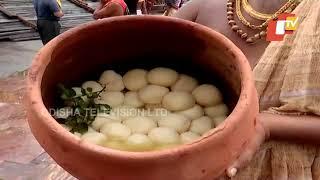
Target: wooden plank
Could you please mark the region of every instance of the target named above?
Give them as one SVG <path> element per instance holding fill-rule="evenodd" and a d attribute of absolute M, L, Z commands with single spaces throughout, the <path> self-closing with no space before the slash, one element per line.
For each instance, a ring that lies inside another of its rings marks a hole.
<path fill-rule="evenodd" d="M 14 27 L 10 28 L 0 29 L 0 34 L 6 32 L 12 32 L 24 30 L 28 30 L 31 28 L 29 27 Z"/>
<path fill-rule="evenodd" d="M 0 0 L 0 3 L 5 11 L 5 13 L 0 13 L 0 40 L 11 40 L 15 41 L 26 40 L 30 40 L 35 38 L 39 38 L 39 34 L 35 31 L 36 29 L 36 17 L 34 9 L 32 4 L 32 0 Z M 79 25 L 93 20 L 92 13 L 94 12 L 94 8 L 90 7 L 91 5 L 95 5 L 97 3 L 91 3 L 90 2 L 90 6 L 88 4 L 79 0 L 70 0 L 64 1 L 62 9 L 65 15 L 60 22 L 62 26 L 61 33 L 71 28 Z M 8 17 L 14 15 L 16 16 L 13 19 Z"/>
<path fill-rule="evenodd" d="M 12 41 L 24 41 L 37 40 L 41 38 L 38 36 L 31 36 L 29 37 L 16 38 L 12 38 L 11 37 Z"/>
<path fill-rule="evenodd" d="M 18 15 L 7 10 L 5 7 L 1 6 L 0 7 L 0 11 L 6 15 L 10 18 L 16 18 L 20 20 L 23 24 L 36 30 L 37 28 L 37 26 L 33 23 L 28 21 L 21 16 Z"/>
<path fill-rule="evenodd" d="M 0 11 L 9 18 L 12 19 L 17 17 L 17 15 L 12 13 L 12 12 L 9 11 L 1 5 L 0 6 Z"/>
<path fill-rule="evenodd" d="M 84 2 L 79 0 L 67 0 L 82 8 L 86 10 L 91 13 L 95 12 L 94 11 L 94 9 L 88 6 L 87 3 Z"/>
<path fill-rule="evenodd" d="M 19 30 L 21 31 L 16 31 L 4 32 L 0 34 L 0 36 L 11 36 L 19 34 L 20 34 L 34 33 L 36 31 L 32 30 Z"/>
<path fill-rule="evenodd" d="M 34 29 L 35 30 L 37 30 L 37 28 L 36 24 L 25 19 L 21 16 L 17 16 L 17 17 L 21 22 L 27 26 L 28 26 Z"/>

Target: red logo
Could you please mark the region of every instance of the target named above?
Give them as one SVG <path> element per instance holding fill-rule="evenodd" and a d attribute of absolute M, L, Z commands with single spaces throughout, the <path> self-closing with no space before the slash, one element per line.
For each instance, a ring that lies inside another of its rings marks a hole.
<path fill-rule="evenodd" d="M 269 41 L 282 41 L 286 33 L 287 34 L 292 34 L 294 30 L 296 30 L 298 25 L 297 20 L 298 22 L 298 18 L 293 14 L 290 14 L 286 13 L 284 14 L 280 14 L 276 20 L 272 20 L 268 22 L 268 28 L 266 40 Z"/>

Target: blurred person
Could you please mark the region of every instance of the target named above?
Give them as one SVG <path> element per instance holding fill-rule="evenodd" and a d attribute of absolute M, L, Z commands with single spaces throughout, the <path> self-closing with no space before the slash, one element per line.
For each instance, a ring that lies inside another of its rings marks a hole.
<path fill-rule="evenodd" d="M 166 10 L 163 15 L 166 16 L 173 16 L 179 9 L 180 8 L 181 8 L 184 2 L 183 0 L 165 0 Z"/>
<path fill-rule="evenodd" d="M 48 43 L 51 40 L 60 34 L 60 32 L 61 26 L 59 22 L 61 17 L 64 15 L 61 9 L 61 0 L 33 0 L 33 2 L 37 17 L 37 28 L 41 39 L 44 45 Z"/>
<path fill-rule="evenodd" d="M 141 14 L 148 14 L 148 10 L 149 12 L 151 8 L 155 2 L 155 0 L 124 0 L 128 6 L 128 7 L 130 14 L 131 15 L 135 15 L 140 14 L 137 12 L 141 11 Z"/>
<path fill-rule="evenodd" d="M 99 4 L 95 10 L 93 15 L 94 19 L 101 19 L 109 17 L 118 16 L 128 15 L 129 13 L 129 11 L 127 5 L 124 1 L 125 0 L 101 0 Z"/>
<path fill-rule="evenodd" d="M 137 9 L 139 0 L 124 0 L 127 5 L 128 9 L 129 9 L 129 13 L 132 15 L 136 15 L 137 13 Z"/>

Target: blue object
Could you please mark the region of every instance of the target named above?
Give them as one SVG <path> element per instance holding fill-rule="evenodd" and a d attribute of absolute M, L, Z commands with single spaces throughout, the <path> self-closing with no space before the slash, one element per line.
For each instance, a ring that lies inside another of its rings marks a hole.
<path fill-rule="evenodd" d="M 46 20 L 53 20 L 57 21 L 61 19 L 55 16 L 54 15 L 55 12 L 59 12 L 60 10 L 60 8 L 56 0 L 33 0 L 34 7 L 37 15 L 37 19 Z"/>

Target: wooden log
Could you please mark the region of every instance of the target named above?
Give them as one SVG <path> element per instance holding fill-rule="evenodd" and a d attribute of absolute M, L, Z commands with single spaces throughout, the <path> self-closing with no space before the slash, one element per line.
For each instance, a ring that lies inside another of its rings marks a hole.
<path fill-rule="evenodd" d="M 94 9 L 88 6 L 85 2 L 78 0 L 67 0 L 82 8 L 86 10 L 91 13 L 95 12 L 94 11 Z"/>
<path fill-rule="evenodd" d="M 14 14 L 6 9 L 2 6 L 0 4 L 0 11 L 9 18 L 12 18 L 10 19 L 15 18 L 18 16 L 15 14 Z"/>
<path fill-rule="evenodd" d="M 33 23 L 25 19 L 21 16 L 17 16 L 17 17 L 21 22 L 27 26 L 28 26 L 34 29 L 35 30 L 37 30 L 37 28 L 36 24 Z"/>
<path fill-rule="evenodd" d="M 31 22 L 28 21 L 21 16 L 20 16 L 15 13 L 8 11 L 5 7 L 1 6 L 0 7 L 0 11 L 6 15 L 10 18 L 16 18 L 20 20 L 21 22 L 27 26 L 28 26 L 36 30 L 37 28 L 35 24 Z"/>

